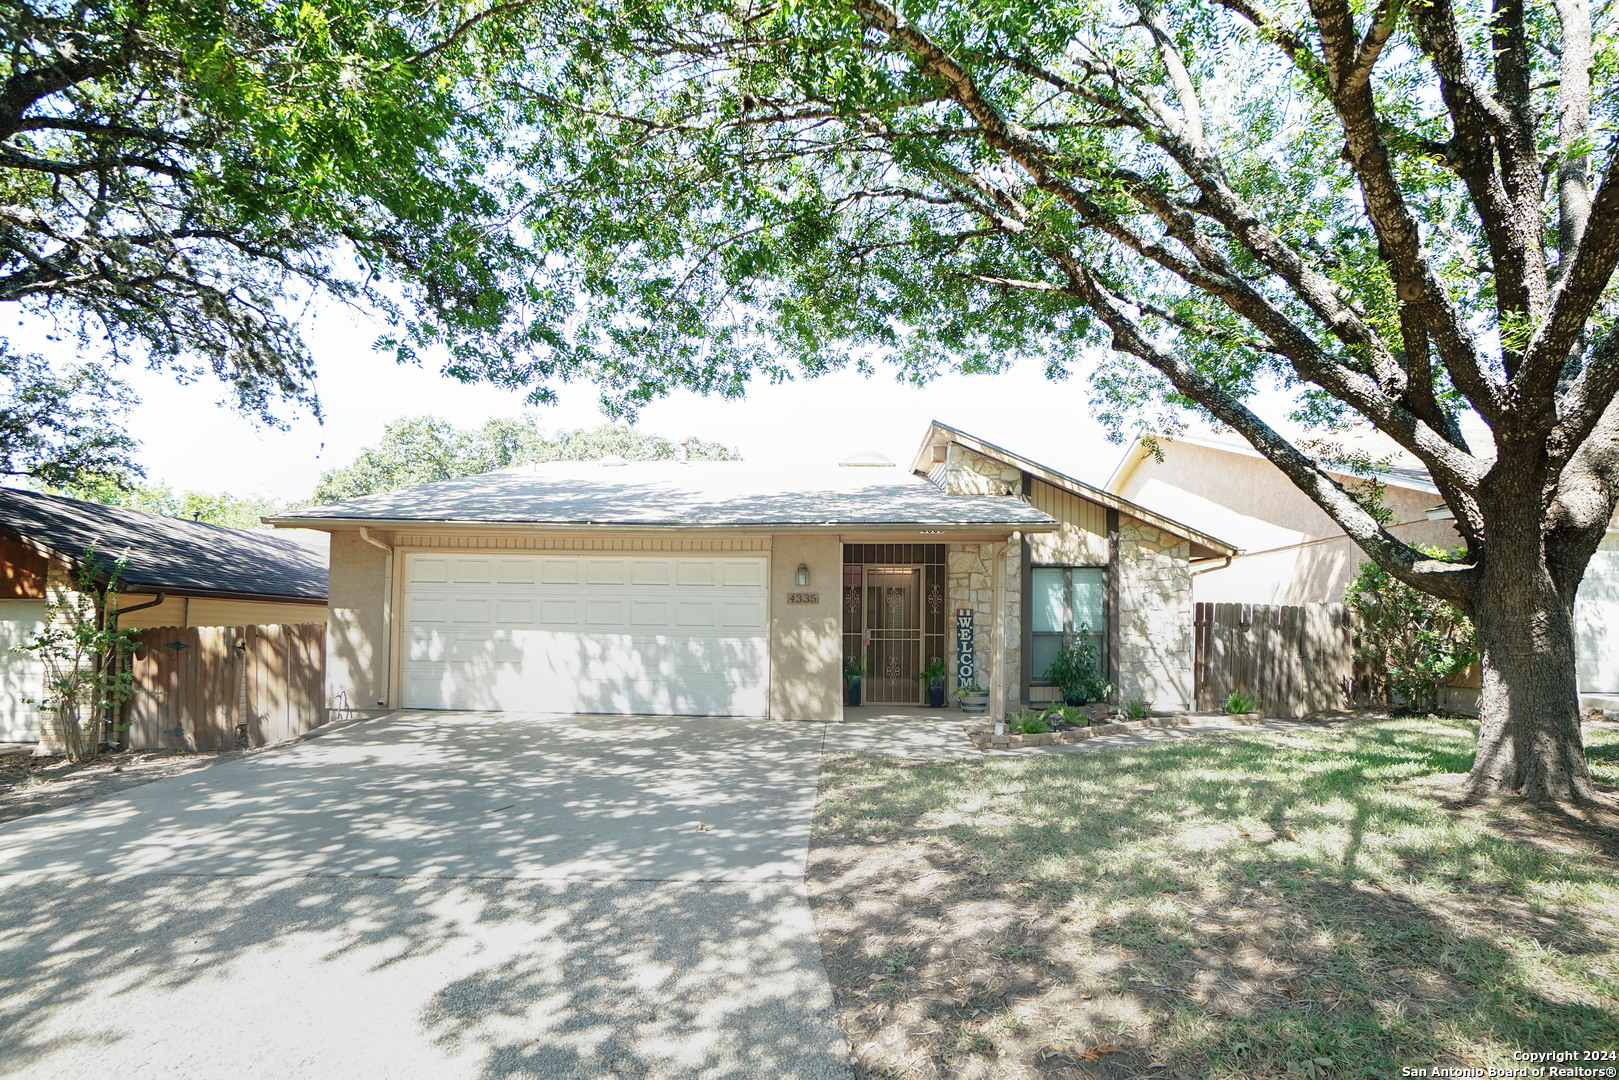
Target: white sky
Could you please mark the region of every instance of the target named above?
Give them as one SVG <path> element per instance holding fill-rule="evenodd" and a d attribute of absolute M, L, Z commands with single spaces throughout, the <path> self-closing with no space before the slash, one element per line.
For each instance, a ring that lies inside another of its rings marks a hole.
<path fill-rule="evenodd" d="M 324 425 L 300 417 L 284 432 L 262 427 L 222 403 L 223 388 L 211 379 L 181 386 L 171 373 L 130 367 L 118 371 L 143 400 L 129 417 L 128 430 L 143 444 L 139 457 L 149 477 L 180 489 L 306 500 L 324 471 L 347 464 L 364 447 L 378 441 L 385 423 L 403 416 L 432 413 L 465 427 L 526 411 L 522 392 L 458 383 L 435 370 L 400 366 L 370 349 L 377 332 L 350 313 L 329 308 L 312 316 L 303 329 L 317 364 Z M 815 456 L 835 460 L 860 449 L 874 449 L 907 466 L 931 419 L 940 420 L 1090 482 L 1105 482 L 1124 450 L 1106 442 L 1099 424 L 1090 418 L 1084 380 L 1050 383 L 1032 362 L 999 376 L 947 376 L 921 389 L 897 383 L 887 371 L 868 379 L 850 371 L 779 387 L 757 382 L 742 401 L 727 401 L 683 392 L 644 408 L 635 428 L 675 438 L 687 435 L 733 444 L 748 460 L 766 462 Z M 536 411 L 546 430 L 596 426 L 604 421 L 594 388 L 575 383 L 559 390 L 560 403 Z M 43 323 L 8 328 L 14 347 L 60 358 L 62 346 L 45 340 Z"/>

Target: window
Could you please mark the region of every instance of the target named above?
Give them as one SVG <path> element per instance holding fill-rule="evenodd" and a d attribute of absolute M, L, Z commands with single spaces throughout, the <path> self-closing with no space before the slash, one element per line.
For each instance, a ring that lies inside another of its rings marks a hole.
<path fill-rule="evenodd" d="M 1106 650 L 1105 567 L 1036 567 L 1031 570 L 1030 625 L 1031 633 L 1030 682 L 1035 685 L 1048 685 L 1045 672 L 1064 644 L 1083 634 L 1095 646 L 1098 669 L 1106 673 Z"/>

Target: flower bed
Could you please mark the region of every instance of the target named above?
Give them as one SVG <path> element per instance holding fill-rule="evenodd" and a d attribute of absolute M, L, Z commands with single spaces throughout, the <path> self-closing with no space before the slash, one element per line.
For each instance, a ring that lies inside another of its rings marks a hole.
<path fill-rule="evenodd" d="M 1071 744 L 1106 735 L 1123 734 L 1146 728 L 1179 727 L 1223 721 L 1249 726 L 1263 721 L 1261 714 L 1199 716 L 1182 713 L 1151 716 L 1143 719 L 1102 722 L 1087 726 L 1036 734 L 1015 734 L 997 735 L 989 730 L 967 730 L 966 734 L 979 750 L 1023 748 Z"/>

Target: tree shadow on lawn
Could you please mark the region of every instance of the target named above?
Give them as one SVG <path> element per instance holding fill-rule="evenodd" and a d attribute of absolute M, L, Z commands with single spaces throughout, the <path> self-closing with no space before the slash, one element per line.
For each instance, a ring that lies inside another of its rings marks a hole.
<path fill-rule="evenodd" d="M 1283 734 L 1244 734 L 1108 753 L 954 765 L 903 765 L 847 756 L 828 763 L 810 866 L 812 904 L 847 1032 L 864 1076 L 1260 1076 L 1389 1077 L 1405 1066 L 1512 1064 L 1512 1051 L 1619 1045 L 1619 869 L 1599 838 L 1580 840 L 1561 824 L 1537 833 L 1535 812 L 1505 806 L 1462 814 L 1401 783 L 1428 774 L 1466 771 L 1472 735 L 1461 723 L 1412 719 Z"/>

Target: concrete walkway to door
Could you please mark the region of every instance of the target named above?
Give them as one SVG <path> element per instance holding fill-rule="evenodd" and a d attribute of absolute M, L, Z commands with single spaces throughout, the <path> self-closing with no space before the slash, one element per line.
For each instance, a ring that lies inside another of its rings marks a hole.
<path fill-rule="evenodd" d="M 0 828 L 0 1077 L 108 1075 L 214 1078 L 848 1077 L 850 1072 L 802 886 L 823 727 L 724 720 L 403 713 Z"/>

